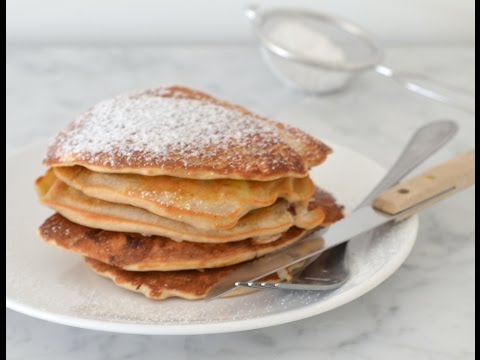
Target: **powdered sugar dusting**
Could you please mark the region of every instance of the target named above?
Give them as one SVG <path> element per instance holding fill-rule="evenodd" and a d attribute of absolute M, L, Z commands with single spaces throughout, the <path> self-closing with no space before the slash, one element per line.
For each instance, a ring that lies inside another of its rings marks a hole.
<path fill-rule="evenodd" d="M 86 114 L 75 121 L 73 126 L 74 130 L 68 137 L 62 137 L 60 144 L 56 150 L 59 154 L 81 154 L 85 160 L 100 154 L 113 154 L 133 160 L 140 154 L 151 161 L 179 155 L 184 159 L 195 157 L 215 156 L 215 152 L 228 151 L 232 145 L 246 147 L 259 138 L 265 140 L 255 146 L 267 149 L 278 140 L 279 136 L 276 128 L 249 115 L 243 114 L 238 111 L 204 101 L 171 97 L 151 96 L 121 96 L 99 103 Z M 107 159 L 115 167 L 115 157 L 113 156 Z M 205 148 L 210 148 L 213 153 L 205 154 Z"/>
<path fill-rule="evenodd" d="M 114 99 L 102 102 L 92 109 L 89 122 L 78 128 L 73 137 L 64 144 L 66 150 L 71 152 L 82 153 L 118 152 L 122 155 L 130 157 L 136 152 L 151 154 L 160 157 L 169 156 L 171 152 L 187 155 L 203 156 L 202 150 L 207 146 L 228 150 L 232 144 L 247 146 L 253 137 L 258 134 L 278 137 L 273 127 L 257 121 L 250 116 L 246 116 L 230 109 L 202 101 L 159 97 L 147 97 L 131 98 L 119 97 Z"/>
<path fill-rule="evenodd" d="M 304 174 L 308 169 L 290 138 L 286 140 L 284 135 L 286 127 L 251 114 L 243 108 L 218 101 L 204 94 L 183 89 L 184 92 L 171 92 L 167 87 L 129 95 L 122 95 L 99 103 L 77 119 L 64 131 L 59 134 L 49 149 L 46 160 L 61 163 L 78 162 L 116 168 L 120 167 L 147 168 L 194 169 L 207 167 L 211 172 L 227 174 L 234 169 L 246 172 L 255 172 L 259 174 L 292 171 Z M 303 135 L 299 132 L 299 139 Z"/>

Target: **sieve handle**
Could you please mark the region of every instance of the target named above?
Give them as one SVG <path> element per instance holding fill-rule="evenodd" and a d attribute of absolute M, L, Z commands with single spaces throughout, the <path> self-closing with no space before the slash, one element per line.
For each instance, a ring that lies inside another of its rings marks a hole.
<path fill-rule="evenodd" d="M 448 84 L 431 78 L 425 75 L 407 72 L 400 72 L 383 65 L 377 65 L 374 70 L 379 74 L 390 78 L 414 93 L 418 94 L 431 99 L 470 113 L 475 115 L 475 93 L 471 91 Z"/>

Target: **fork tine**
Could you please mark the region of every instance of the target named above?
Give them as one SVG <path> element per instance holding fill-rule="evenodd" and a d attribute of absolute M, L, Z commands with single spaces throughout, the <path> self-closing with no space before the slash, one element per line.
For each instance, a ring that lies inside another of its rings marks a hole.
<path fill-rule="evenodd" d="M 237 282 L 235 285 L 238 287 L 254 288 L 259 289 L 269 289 L 276 288 L 276 285 L 278 284 L 273 283 L 269 283 L 261 282 L 263 283 L 257 282 Z"/>

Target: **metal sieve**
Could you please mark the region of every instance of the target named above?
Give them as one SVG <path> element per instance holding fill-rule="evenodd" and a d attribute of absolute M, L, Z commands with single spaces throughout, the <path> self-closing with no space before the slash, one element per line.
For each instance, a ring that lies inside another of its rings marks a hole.
<path fill-rule="evenodd" d="M 335 16 L 304 10 L 285 8 L 280 8 L 260 11 L 255 7 L 251 7 L 246 10 L 246 15 L 252 22 L 256 36 L 260 42 L 262 55 L 274 73 L 282 80 L 288 84 L 307 92 L 322 94 L 337 92 L 345 88 L 355 77 L 368 70 L 374 70 L 379 74 L 391 79 L 413 92 L 436 101 L 473 113 L 475 112 L 475 94 L 465 89 L 457 88 L 453 86 L 430 78 L 424 75 L 397 71 L 383 64 L 383 52 L 381 46 L 375 41 L 373 37 L 360 27 L 348 21 Z M 273 30 L 283 23 L 299 24 L 327 39 L 340 49 L 344 55 L 341 61 L 336 61 L 308 56 L 293 45 L 288 46 L 272 36 Z"/>

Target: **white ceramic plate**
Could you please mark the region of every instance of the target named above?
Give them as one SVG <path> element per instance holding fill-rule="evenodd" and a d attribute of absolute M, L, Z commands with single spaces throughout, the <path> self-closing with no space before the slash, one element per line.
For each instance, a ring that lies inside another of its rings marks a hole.
<path fill-rule="evenodd" d="M 141 295 L 118 288 L 112 282 L 93 273 L 85 267 L 80 257 L 45 244 L 36 237 L 36 228 L 51 212 L 37 203 L 33 188 L 33 182 L 44 170 L 41 165 L 41 159 L 45 151 L 45 144 L 38 144 L 16 154 L 7 160 L 7 172 L 6 285 L 6 307 L 34 317 L 71 326 L 115 332 L 143 334 L 202 334 L 228 332 L 259 328 L 290 322 L 322 313 L 340 306 L 359 297 L 374 288 L 391 275 L 404 261 L 414 244 L 418 226 L 416 217 L 379 234 L 377 238 L 356 251 L 351 260 L 353 276 L 345 286 L 333 292 L 290 292 L 266 290 L 245 296 L 208 302 L 171 299 L 160 302 L 146 299 Z M 317 183 L 334 194 L 338 200 L 350 208 L 360 201 L 385 172 L 379 165 L 354 151 L 338 145 L 330 144 L 335 152 L 324 165 L 313 171 L 312 176 Z"/>

